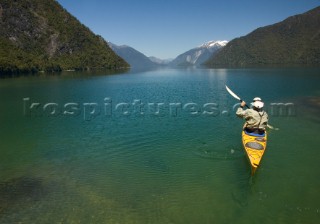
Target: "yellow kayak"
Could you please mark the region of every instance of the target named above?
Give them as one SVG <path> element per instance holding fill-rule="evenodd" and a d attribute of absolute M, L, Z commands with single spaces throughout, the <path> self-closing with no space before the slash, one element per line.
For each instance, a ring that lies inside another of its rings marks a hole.
<path fill-rule="evenodd" d="M 262 134 L 249 133 L 244 129 L 242 132 L 242 139 L 243 145 L 247 155 L 249 162 L 251 166 L 251 175 L 254 175 L 256 170 L 259 166 L 264 153 L 266 148 L 267 140 L 267 133 L 266 131 Z"/>

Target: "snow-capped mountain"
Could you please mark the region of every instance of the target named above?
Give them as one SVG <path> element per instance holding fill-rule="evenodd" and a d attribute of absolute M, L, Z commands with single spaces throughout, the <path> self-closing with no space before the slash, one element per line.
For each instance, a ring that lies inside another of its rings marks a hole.
<path fill-rule="evenodd" d="M 180 55 L 175 58 L 170 64 L 170 65 L 175 66 L 186 66 L 201 65 L 213 55 L 219 51 L 222 48 L 227 45 L 228 41 L 224 40 L 225 41 L 211 41 L 207 42 Z"/>
<path fill-rule="evenodd" d="M 223 41 L 210 41 L 205 43 L 198 47 L 201 48 L 207 48 L 211 49 L 216 47 L 220 48 L 218 47 L 223 47 L 229 42 L 225 40 Z"/>

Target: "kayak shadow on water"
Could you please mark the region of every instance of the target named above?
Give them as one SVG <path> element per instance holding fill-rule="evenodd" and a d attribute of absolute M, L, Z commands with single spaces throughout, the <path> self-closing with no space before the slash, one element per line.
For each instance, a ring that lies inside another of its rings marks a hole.
<path fill-rule="evenodd" d="M 222 147 L 217 147 L 213 148 L 204 142 L 193 151 L 195 155 L 201 158 L 218 161 L 232 161 L 232 165 L 230 167 L 228 178 L 228 182 L 231 182 L 233 186 L 231 192 L 230 190 L 231 197 L 234 202 L 240 209 L 249 206 L 251 198 L 255 191 L 255 185 L 257 176 L 252 176 L 250 167 L 247 160 L 245 153 L 241 145 L 229 145 Z"/>
<path fill-rule="evenodd" d="M 255 186 L 255 176 L 251 176 L 251 175 L 248 171 L 248 175 L 244 175 L 237 183 L 237 187 L 235 187 L 231 193 L 232 198 L 235 203 L 238 204 L 239 207 L 246 207 L 249 205 L 249 201 L 252 195 L 255 191 L 254 184 Z"/>

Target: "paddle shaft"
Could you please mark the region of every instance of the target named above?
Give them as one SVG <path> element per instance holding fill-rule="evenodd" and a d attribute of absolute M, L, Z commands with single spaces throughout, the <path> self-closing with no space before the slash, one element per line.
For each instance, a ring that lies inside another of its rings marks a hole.
<path fill-rule="evenodd" d="M 249 109 L 249 107 L 246 103 L 245 106 L 245 107 Z M 239 100 L 241 104 L 243 101 L 242 99 Z"/>

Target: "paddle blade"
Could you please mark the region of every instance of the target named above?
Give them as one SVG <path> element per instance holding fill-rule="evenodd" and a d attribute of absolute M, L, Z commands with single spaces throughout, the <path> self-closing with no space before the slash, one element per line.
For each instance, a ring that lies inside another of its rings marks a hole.
<path fill-rule="evenodd" d="M 239 97 L 226 86 L 227 91 L 231 94 L 229 95 L 231 95 L 236 99 L 240 101 L 243 101 L 239 98 L 241 97 Z"/>

